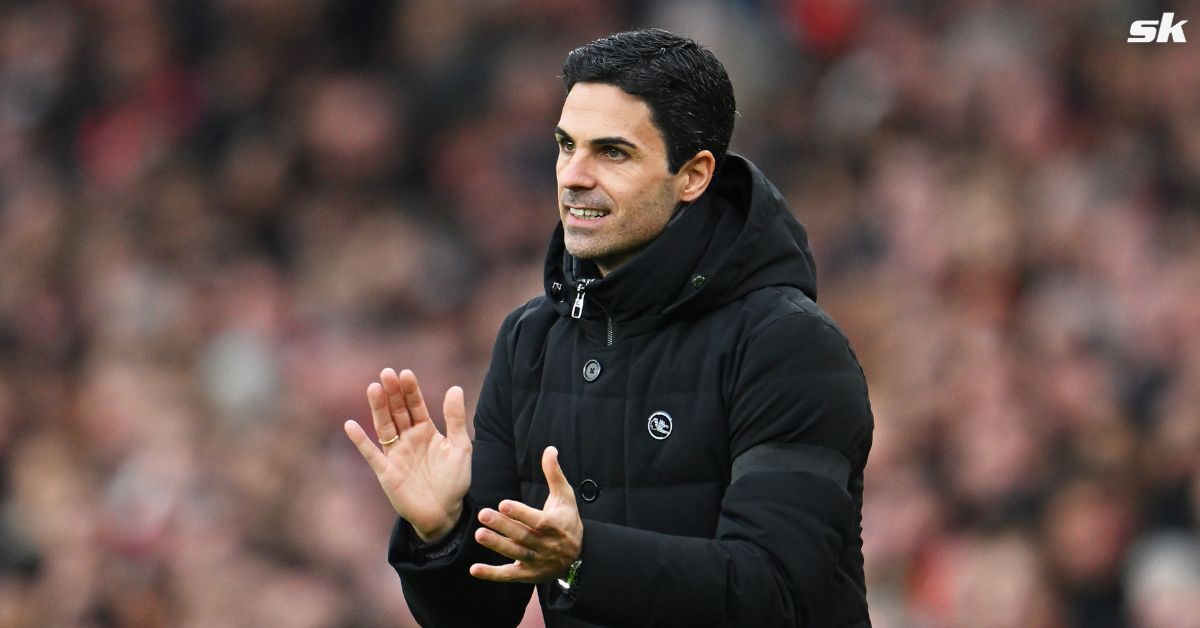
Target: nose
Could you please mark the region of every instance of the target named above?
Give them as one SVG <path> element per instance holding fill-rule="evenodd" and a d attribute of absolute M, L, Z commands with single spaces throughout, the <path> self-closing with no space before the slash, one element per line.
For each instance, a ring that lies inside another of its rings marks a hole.
<path fill-rule="evenodd" d="M 591 169 L 592 161 L 588 157 L 586 151 L 578 150 L 568 155 L 561 155 L 557 170 L 559 188 L 570 189 L 589 189 L 595 186 L 595 179 Z"/>

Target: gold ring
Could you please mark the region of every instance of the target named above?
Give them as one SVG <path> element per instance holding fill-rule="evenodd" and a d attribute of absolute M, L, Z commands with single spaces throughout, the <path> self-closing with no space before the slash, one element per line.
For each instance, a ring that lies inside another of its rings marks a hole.
<path fill-rule="evenodd" d="M 400 439 L 399 435 L 397 434 L 391 438 L 385 441 L 380 441 L 379 445 L 384 446 L 391 445 Z"/>

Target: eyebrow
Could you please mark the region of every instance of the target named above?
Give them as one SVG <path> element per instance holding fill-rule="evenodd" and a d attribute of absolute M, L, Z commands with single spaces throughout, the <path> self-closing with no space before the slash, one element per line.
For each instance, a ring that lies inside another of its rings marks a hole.
<path fill-rule="evenodd" d="M 638 150 L 638 146 L 627 139 L 619 136 L 611 136 L 607 137 L 594 138 L 587 143 L 592 147 L 611 146 L 624 146 L 634 150 Z M 573 141 L 572 137 L 560 127 L 556 127 L 554 131 L 555 136 L 561 137 L 563 139 L 569 141 Z"/>

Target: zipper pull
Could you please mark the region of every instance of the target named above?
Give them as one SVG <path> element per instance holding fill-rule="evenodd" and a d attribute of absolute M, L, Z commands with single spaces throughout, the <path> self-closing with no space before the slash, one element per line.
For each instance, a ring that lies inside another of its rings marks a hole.
<path fill-rule="evenodd" d="M 585 295 L 584 290 L 584 284 L 581 284 L 578 288 L 576 297 L 571 310 L 571 317 L 575 319 L 580 319 L 582 315 Z"/>

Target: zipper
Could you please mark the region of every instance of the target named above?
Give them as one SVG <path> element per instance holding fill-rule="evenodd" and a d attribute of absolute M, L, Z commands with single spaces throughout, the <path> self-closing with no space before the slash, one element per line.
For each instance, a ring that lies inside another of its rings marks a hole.
<path fill-rule="evenodd" d="M 587 282 L 581 281 L 577 288 L 577 293 L 571 311 L 571 317 L 575 319 L 581 319 L 585 298 L 585 293 Z"/>
<path fill-rule="evenodd" d="M 577 319 L 581 319 L 585 300 L 585 295 L 586 287 L 595 279 L 582 279 L 578 284 L 577 289 L 577 293 L 570 312 L 572 318 Z M 600 304 L 595 304 L 604 312 L 606 320 L 606 346 L 612 346 L 614 342 L 614 324 L 612 319 Z"/>
<path fill-rule="evenodd" d="M 588 285 L 596 279 L 587 278 L 585 279 L 580 279 L 577 285 L 577 293 L 571 311 L 571 317 L 575 319 L 581 318 L 585 299 L 585 291 Z"/>

